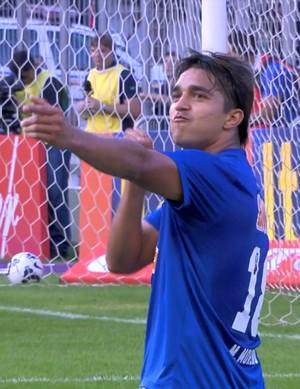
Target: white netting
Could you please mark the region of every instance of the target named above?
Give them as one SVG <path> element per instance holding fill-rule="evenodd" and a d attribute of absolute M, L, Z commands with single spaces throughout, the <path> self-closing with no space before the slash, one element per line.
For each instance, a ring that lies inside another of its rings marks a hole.
<path fill-rule="evenodd" d="M 142 104 L 142 114 L 136 122 L 152 134 L 157 150 L 175 149 L 168 131 L 168 82 L 172 82 L 172 70 L 177 59 L 186 54 L 188 48 L 201 50 L 201 0 L 161 0 L 47 1 L 3 0 L 0 6 L 0 79 L 9 76 L 8 64 L 12 61 L 14 50 L 24 48 L 52 74 L 56 75 L 68 89 L 70 97 L 70 107 L 67 112 L 73 122 L 86 127 L 85 117 L 78 114 L 77 103 L 84 97 L 83 90 L 84 81 L 92 65 L 90 50 L 94 29 L 101 33 L 109 31 L 113 39 L 117 57 L 134 75 Z M 43 259 L 48 260 L 50 235 L 47 212 L 49 193 L 45 183 L 46 171 L 45 150 L 43 146 L 14 135 L 18 130 L 18 119 L 13 115 L 15 100 L 12 107 L 5 104 L 11 101 L 18 83 L 6 81 L 0 88 L 1 110 L 0 166 L 2 174 L 0 180 L 0 257 L 8 259 L 18 251 L 33 251 Z M 264 189 L 268 215 L 270 223 L 268 232 L 272 242 L 272 249 L 270 254 L 268 286 L 277 288 L 278 293 L 286 292 L 295 293 L 294 305 L 299 296 L 300 283 L 299 268 L 300 233 L 299 226 L 299 150 L 297 117 L 293 117 L 294 123 L 285 123 L 286 111 L 282 109 L 269 129 L 264 130 L 259 126 L 252 131 L 252 146 L 249 151 L 255 172 Z M 66 282 L 100 282 L 105 281 L 138 283 L 149 281 L 150 269 L 130 277 L 116 277 L 106 273 L 104 254 L 110 222 L 117 205 L 123 182 L 103 176 L 71 156 L 70 168 L 71 172 L 68 187 L 70 218 L 70 235 L 64 235 L 70 248 L 60 261 L 50 259 L 49 274 L 56 270 L 79 269 L 61 278 Z M 229 0 L 227 6 L 228 32 L 235 32 L 242 29 L 256 38 L 256 51 L 268 53 L 283 59 L 295 68 L 299 69 L 299 24 L 298 2 L 294 0 L 279 2 L 275 0 Z M 145 211 L 155 208 L 160 200 L 152 194 L 146 198 Z M 50 222 L 57 222 L 59 216 L 55 211 Z M 222 0 L 211 0 L 216 8 Z M 295 104 L 291 98 L 287 103 L 288 108 Z M 170 73 L 169 81 L 166 76 L 167 68 Z M 165 101 L 160 101 L 163 93 Z M 298 315 L 294 321 L 299 322 Z"/>

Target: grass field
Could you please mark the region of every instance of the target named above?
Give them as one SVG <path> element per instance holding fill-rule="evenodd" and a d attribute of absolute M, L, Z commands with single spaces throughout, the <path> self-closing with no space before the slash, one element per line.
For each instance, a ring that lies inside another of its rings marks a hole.
<path fill-rule="evenodd" d="M 8 286 L 5 277 L 0 277 L 0 320 L 1 336 L 0 371 L 0 388 L 43 389 L 87 389 L 92 388 L 115 389 L 133 389 L 138 387 L 143 351 L 145 324 L 150 290 L 149 286 L 60 286 L 54 276 L 49 282 L 44 281 L 37 285 Z M 300 324 L 286 325 L 261 325 L 260 329 L 262 344 L 258 352 L 264 369 L 267 389 L 300 389 Z M 276 315 L 281 315 L 290 310 L 291 302 L 285 295 L 275 299 L 273 294 L 267 294 L 263 313 L 271 320 L 276 321 Z M 300 318 L 299 299 L 293 305 L 293 318 Z M 275 315 L 269 315 L 270 305 Z"/>

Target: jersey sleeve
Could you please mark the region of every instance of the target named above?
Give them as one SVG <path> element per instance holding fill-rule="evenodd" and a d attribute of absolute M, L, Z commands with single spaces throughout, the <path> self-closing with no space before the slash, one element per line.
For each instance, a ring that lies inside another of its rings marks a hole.
<path fill-rule="evenodd" d="M 233 187 L 238 186 L 240 190 L 247 190 L 248 185 L 242 181 L 247 179 L 247 175 L 242 169 L 240 162 L 235 161 L 245 150 L 239 150 L 231 156 L 227 155 L 205 153 L 199 150 L 184 150 L 171 153 L 164 153 L 174 160 L 177 166 L 180 175 L 183 191 L 183 199 L 181 203 L 173 202 L 169 202 L 180 211 L 185 212 L 196 212 L 195 216 L 201 220 L 205 221 L 219 217 L 220 213 L 227 207 L 230 197 L 232 200 L 232 194 L 236 192 Z"/>

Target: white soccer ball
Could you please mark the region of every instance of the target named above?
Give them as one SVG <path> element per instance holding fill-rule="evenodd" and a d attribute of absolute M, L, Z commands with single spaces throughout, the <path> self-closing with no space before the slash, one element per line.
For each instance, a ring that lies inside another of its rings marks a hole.
<path fill-rule="evenodd" d="M 8 272 L 7 276 L 9 280 L 12 284 L 31 283 L 35 283 L 40 281 L 42 277 L 43 273 L 43 265 L 40 259 L 36 255 L 29 252 L 20 252 L 12 257 L 11 261 L 8 267 Z"/>

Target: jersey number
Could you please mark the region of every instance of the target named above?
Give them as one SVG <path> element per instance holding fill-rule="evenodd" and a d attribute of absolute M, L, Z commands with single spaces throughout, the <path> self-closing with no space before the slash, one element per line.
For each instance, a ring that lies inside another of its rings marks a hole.
<path fill-rule="evenodd" d="M 251 320 L 251 334 L 254 338 L 257 334 L 258 328 L 258 321 L 261 309 L 263 302 L 266 279 L 267 261 L 264 265 L 263 274 L 261 282 L 261 286 L 260 290 L 256 290 L 256 287 L 258 275 L 260 256 L 260 247 L 255 247 L 250 258 L 248 270 L 251 274 L 248 289 L 248 293 L 244 304 L 243 311 L 236 314 L 232 327 L 233 329 L 243 333 L 245 333 L 250 320 Z M 253 300 L 255 293 L 259 293 L 260 295 L 256 305 L 254 313 L 251 319 L 250 311 Z"/>

